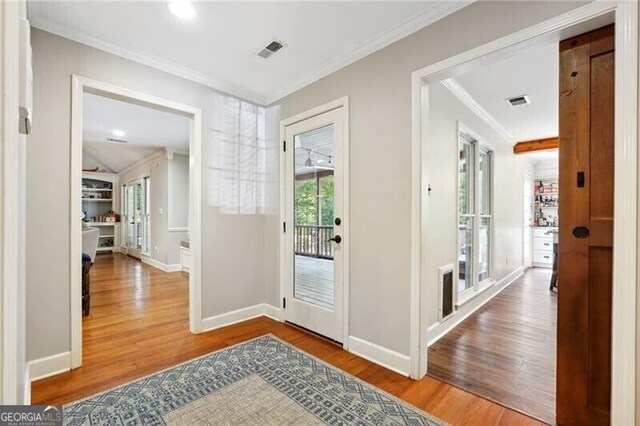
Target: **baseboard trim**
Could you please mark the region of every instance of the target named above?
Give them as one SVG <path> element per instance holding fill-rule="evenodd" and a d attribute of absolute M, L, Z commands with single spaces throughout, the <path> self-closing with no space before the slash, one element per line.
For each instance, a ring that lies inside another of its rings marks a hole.
<path fill-rule="evenodd" d="M 449 332 L 508 286 L 524 274 L 524 267 L 519 267 L 483 293 L 478 295 L 472 300 L 466 303 L 452 315 L 447 318 L 444 322 L 432 324 L 427 330 L 427 346 L 429 347 Z"/>
<path fill-rule="evenodd" d="M 348 336 L 349 346 L 349 352 L 368 360 L 404 376 L 409 377 L 411 368 L 411 360 L 409 356 L 399 353 L 365 340 L 352 336 Z"/>
<path fill-rule="evenodd" d="M 204 318 L 202 321 L 202 332 L 206 332 L 262 316 L 266 316 L 278 321 L 283 321 L 283 315 L 282 310 L 266 303 L 263 303 L 252 306 L 232 311 L 212 317 Z"/>
<path fill-rule="evenodd" d="M 71 359 L 71 352 L 65 352 L 38 359 L 27 362 L 26 375 L 27 373 L 29 383 L 62 373 L 70 371 Z"/>
<path fill-rule="evenodd" d="M 139 260 L 148 265 L 156 268 L 161 270 L 165 272 L 175 272 L 183 270 L 181 264 L 166 264 L 151 258 L 147 257 L 143 257 Z"/>

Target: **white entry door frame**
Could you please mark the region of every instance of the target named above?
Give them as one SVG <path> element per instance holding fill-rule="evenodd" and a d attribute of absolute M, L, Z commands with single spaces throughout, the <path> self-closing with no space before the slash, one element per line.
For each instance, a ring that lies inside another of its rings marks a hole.
<path fill-rule="evenodd" d="M 280 133 L 283 143 L 280 159 L 280 221 L 280 293 L 285 320 L 296 322 L 294 318 L 302 318 L 317 326 L 315 331 L 342 343 L 344 348 L 348 350 L 349 324 L 349 147 L 349 108 L 348 96 L 280 121 Z M 335 263 L 336 282 L 335 309 L 331 314 L 328 309 L 313 307 L 310 303 L 294 300 L 293 293 L 294 267 L 294 254 L 293 237 L 295 228 L 293 214 L 293 194 L 292 190 L 294 165 L 292 160 L 295 150 L 292 142 L 287 143 L 297 128 L 318 128 L 331 123 L 335 123 L 336 139 L 341 139 L 333 148 L 340 151 L 335 153 L 335 180 L 342 183 L 335 191 L 336 204 L 340 211 L 341 223 L 339 227 L 342 240 L 336 249 L 340 256 L 339 261 Z"/>
<path fill-rule="evenodd" d="M 82 214 L 81 204 L 82 180 L 83 112 L 83 94 L 90 93 L 184 116 L 190 119 L 190 141 L 189 145 L 190 167 L 190 239 L 192 264 L 189 279 L 189 325 L 191 333 L 200 333 L 202 329 L 201 300 L 201 201 L 202 175 L 201 171 L 202 129 L 202 113 L 201 109 L 77 75 L 72 75 L 71 94 L 71 143 L 70 224 L 71 231 L 70 264 L 70 298 L 71 352 L 70 369 L 79 368 L 82 364 L 81 256 L 82 250 L 82 234 L 81 230 Z"/>
<path fill-rule="evenodd" d="M 430 243 L 423 237 L 428 230 L 423 228 L 421 221 L 426 194 L 421 182 L 427 182 L 428 170 L 422 168 L 424 158 L 422 149 L 428 136 L 429 86 L 442 80 L 490 62 L 514 56 L 520 51 L 540 43 L 559 41 L 615 22 L 615 122 L 614 253 L 613 278 L 611 424 L 635 424 L 636 370 L 636 330 L 637 230 L 638 150 L 637 146 L 638 92 L 638 3 L 629 1 L 596 1 L 530 27 L 413 72 L 411 77 L 412 103 L 412 202 L 411 321 L 411 376 L 416 379 L 425 376 L 427 369 L 427 318 L 426 283 L 421 280 L 421 267 L 435 267 L 421 256 L 421 245 Z"/>

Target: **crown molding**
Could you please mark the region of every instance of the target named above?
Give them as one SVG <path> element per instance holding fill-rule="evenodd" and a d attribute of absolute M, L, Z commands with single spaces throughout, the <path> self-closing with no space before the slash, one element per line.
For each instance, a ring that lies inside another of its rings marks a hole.
<path fill-rule="evenodd" d="M 461 102 L 496 132 L 512 145 L 515 143 L 515 138 L 490 114 L 453 78 L 442 80 L 442 84 Z"/>
<path fill-rule="evenodd" d="M 365 42 L 356 49 L 327 62 L 288 86 L 269 94 L 262 94 L 178 64 L 150 55 L 115 45 L 78 31 L 66 27 L 49 19 L 30 13 L 29 19 L 32 26 L 39 29 L 56 35 L 156 69 L 203 85 L 222 92 L 227 93 L 264 106 L 269 105 L 282 98 L 313 83 L 318 80 L 367 56 L 469 5 L 476 0 L 459 0 L 461 1 L 443 2 L 421 14 L 410 18 Z"/>
<path fill-rule="evenodd" d="M 266 97 L 247 89 L 184 66 L 148 54 L 137 52 L 133 50 L 117 46 L 81 32 L 61 25 L 47 18 L 30 14 L 29 19 L 31 26 L 53 34 L 120 57 L 206 86 L 220 92 L 227 93 L 261 105 L 265 105 Z"/>
<path fill-rule="evenodd" d="M 267 96 L 267 106 L 298 90 L 303 88 L 395 42 L 471 4 L 476 0 L 460 0 L 462 1 L 444 2 L 426 12 L 408 19 L 366 42 L 356 49 L 327 62 L 314 72 L 292 84 Z"/>

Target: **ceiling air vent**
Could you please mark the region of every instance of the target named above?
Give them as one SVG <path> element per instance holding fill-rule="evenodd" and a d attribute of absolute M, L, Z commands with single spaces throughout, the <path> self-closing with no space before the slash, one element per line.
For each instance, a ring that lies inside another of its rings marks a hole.
<path fill-rule="evenodd" d="M 258 51 L 258 56 L 264 59 L 267 59 L 280 50 L 285 46 L 283 43 L 277 40 L 273 40 L 264 48 L 259 52 Z"/>
<path fill-rule="evenodd" d="M 109 137 L 105 139 L 109 142 L 120 143 L 127 143 L 127 141 L 122 139 L 112 138 L 113 137 Z"/>
<path fill-rule="evenodd" d="M 506 99 L 509 104 L 513 107 L 529 104 L 530 104 L 530 100 L 528 96 L 526 95 L 520 95 L 522 96 L 518 96 Z"/>

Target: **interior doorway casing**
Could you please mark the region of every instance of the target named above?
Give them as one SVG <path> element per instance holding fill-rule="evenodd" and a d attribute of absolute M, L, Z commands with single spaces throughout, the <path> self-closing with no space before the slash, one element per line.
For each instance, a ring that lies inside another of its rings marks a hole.
<path fill-rule="evenodd" d="M 82 186 L 83 107 L 83 93 L 90 93 L 185 116 L 190 119 L 190 131 L 189 154 L 190 215 L 189 220 L 191 255 L 192 263 L 189 280 L 189 328 L 192 333 L 202 332 L 201 299 L 201 201 L 202 175 L 201 171 L 202 131 L 202 114 L 201 109 L 76 75 L 71 75 L 71 125 L 70 194 L 80 194 Z M 70 252 L 70 308 L 71 346 L 70 369 L 82 366 L 82 321 L 81 298 L 81 267 L 82 235 L 80 225 L 82 221 L 81 199 L 79 195 L 70 197 L 70 227 L 71 231 Z"/>
<path fill-rule="evenodd" d="M 637 198 L 638 36 L 638 6 L 636 2 L 594 2 L 541 23 L 416 71 L 412 73 L 412 224 L 411 295 L 411 377 L 418 379 L 427 373 L 427 304 L 425 300 L 427 282 L 420 280 L 422 266 L 433 267 L 421 254 L 421 247 L 428 243 L 424 238 L 422 217 L 427 205 L 423 184 L 428 182 L 428 170 L 422 168 L 424 159 L 422 149 L 428 136 L 426 130 L 429 125 L 429 85 L 478 66 L 505 58 L 536 44 L 554 42 L 604 26 L 615 20 L 615 121 L 614 256 L 611 423 L 616 424 L 635 424 L 636 356 Z"/>

